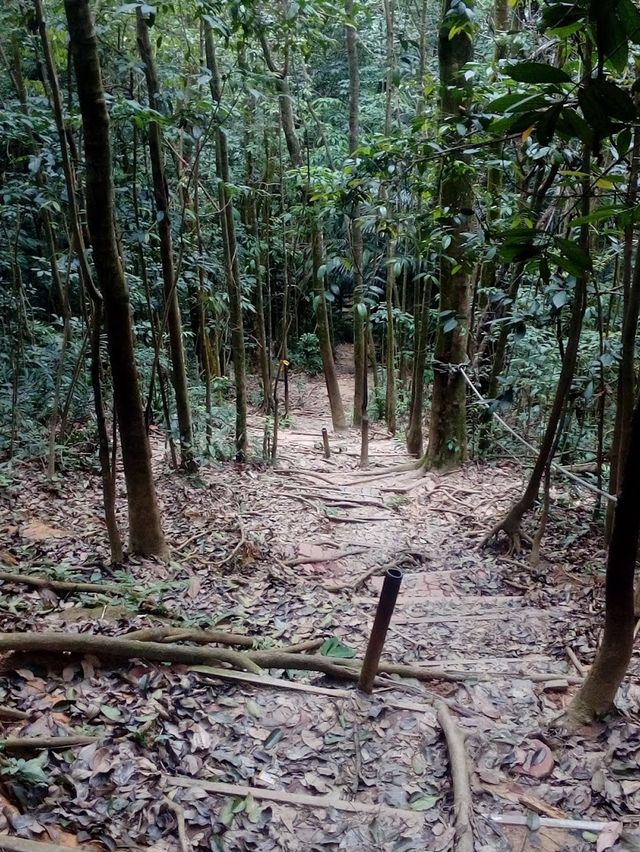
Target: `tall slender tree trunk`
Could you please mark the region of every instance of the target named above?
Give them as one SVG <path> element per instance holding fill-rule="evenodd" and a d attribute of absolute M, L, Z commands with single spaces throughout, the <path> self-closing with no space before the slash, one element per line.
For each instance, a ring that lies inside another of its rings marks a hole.
<path fill-rule="evenodd" d="M 635 267 L 633 263 L 633 249 L 636 230 L 634 223 L 630 223 L 624 227 L 624 245 L 622 269 L 623 313 L 622 343 L 617 386 L 617 399 L 613 438 L 611 447 L 610 464 L 609 492 L 615 494 L 621 481 L 621 473 L 629 441 L 631 420 L 635 387 L 635 371 L 634 367 L 637 329 L 640 304 L 640 240 L 636 248 Z M 640 166 L 640 133 L 636 128 L 633 142 L 632 157 L 626 201 L 630 209 L 636 204 Z M 606 533 L 608 538 L 612 529 L 614 506 L 610 502 L 607 508 Z"/>
<path fill-rule="evenodd" d="M 432 285 L 431 275 L 423 277 L 422 298 L 420 309 L 416 311 L 414 355 L 412 377 L 410 412 L 407 434 L 407 452 L 419 459 L 423 453 L 423 444 L 422 421 L 424 394 L 424 376 L 429 330 L 429 321 L 431 305 Z"/>
<path fill-rule="evenodd" d="M 345 415 L 333 355 L 329 317 L 323 279 L 320 274 L 324 256 L 323 235 L 313 211 L 311 208 L 311 248 L 312 272 L 317 329 L 325 379 L 331 412 L 333 428 L 337 431 L 343 431 L 346 427 Z M 286 73 L 286 63 L 284 73 L 276 68 L 266 37 L 262 36 L 261 41 L 266 64 L 275 77 L 275 83 L 279 96 L 279 107 L 281 124 L 284 135 L 291 164 L 296 169 L 302 169 L 304 165 L 302 149 L 296 130 L 292 99 Z M 304 191 L 304 205 L 313 208 L 308 187 Z"/>
<path fill-rule="evenodd" d="M 485 540 L 487 542 L 502 530 L 510 537 L 512 549 L 521 549 L 521 523 L 524 516 L 533 506 L 538 496 L 544 472 L 552 457 L 556 440 L 556 436 L 575 371 L 577 360 L 583 320 L 587 302 L 587 285 L 589 273 L 585 270 L 577 279 L 575 287 L 567 340 L 558 381 L 547 424 L 530 478 L 523 494 L 506 515 L 490 532 Z M 581 212 L 584 217 L 589 214 L 591 193 L 590 186 L 590 173 L 591 157 L 589 149 L 585 146 L 582 168 L 582 193 Z M 589 252 L 589 225 L 585 224 L 581 226 L 580 245 L 586 256 Z"/>
<path fill-rule="evenodd" d="M 385 406 L 385 418 L 388 430 L 393 435 L 396 431 L 396 393 L 395 370 L 395 334 L 393 304 L 393 297 L 396 281 L 395 261 L 396 241 L 390 234 L 387 239 L 386 288 L 386 306 L 387 322 L 386 345 L 386 383 Z"/>
<path fill-rule="evenodd" d="M 73 237 L 72 243 L 80 261 L 80 277 L 82 288 L 90 296 L 93 307 L 92 316 L 89 320 L 91 324 L 91 376 L 97 427 L 105 519 L 109 541 L 112 562 L 117 563 L 123 560 L 123 547 L 115 510 L 115 493 L 116 471 L 111 461 L 108 430 L 106 424 L 102 387 L 100 342 L 102 329 L 103 305 L 102 296 L 95 287 L 87 260 L 77 200 L 77 189 L 75 172 L 70 154 L 64 116 L 63 104 L 57 71 L 47 29 L 42 0 L 34 0 L 34 8 L 44 57 L 50 96 L 60 147 L 67 194 L 69 229 Z M 68 312 L 68 296 L 65 292 L 64 299 Z"/>
<path fill-rule="evenodd" d="M 426 463 L 431 468 L 453 468 L 465 460 L 467 451 L 466 422 L 466 385 L 458 366 L 466 361 L 467 340 L 470 302 L 470 278 L 464 250 L 464 232 L 468 231 L 467 211 L 473 207 L 471 180 L 463 167 L 464 159 L 453 154 L 443 161 L 441 180 L 441 206 L 444 212 L 443 223 L 451 241 L 440 261 L 440 320 L 436 335 L 433 390 L 429 442 Z M 450 38 L 448 14 L 454 0 L 445 0 L 438 44 L 442 114 L 444 119 L 453 122 L 461 119 L 470 102 L 471 91 L 461 74 L 461 69 L 473 57 L 473 46 L 469 35 L 462 31 Z"/>
<path fill-rule="evenodd" d="M 365 392 L 367 372 L 367 328 L 368 322 L 366 306 L 364 300 L 363 241 L 360 218 L 361 206 L 358 202 L 354 207 L 350 220 L 350 239 L 353 270 L 353 302 L 354 368 L 355 376 L 354 387 L 353 426 L 360 426 L 367 403 Z M 354 0 L 345 0 L 345 12 L 347 20 L 345 28 L 346 44 L 349 72 L 349 137 L 348 144 L 349 154 L 353 156 L 359 144 L 359 117 L 360 79 L 357 46 L 357 32 L 354 19 Z M 353 169 L 357 168 L 354 160 Z"/>
<path fill-rule="evenodd" d="M 86 167 L 86 193 L 88 225 L 96 267 L 98 281 L 104 302 L 109 352 L 127 492 L 129 515 L 129 545 L 133 552 L 165 558 L 168 554 L 162 531 L 152 472 L 151 458 L 140 394 L 135 360 L 129 296 L 117 244 L 115 228 L 114 192 L 108 116 L 97 48 L 97 39 L 89 0 L 65 0 L 65 8 L 83 126 Z"/>
<path fill-rule="evenodd" d="M 626 673 L 633 652 L 634 632 L 634 619 L 633 585 L 640 533 L 640 502 L 637 491 L 640 480 L 640 399 L 638 399 L 631 419 L 628 448 L 622 468 L 622 483 L 616 507 L 607 563 L 605 595 L 605 621 L 603 637 L 594 662 L 584 683 L 576 695 L 569 709 L 569 715 L 580 722 L 588 722 L 606 713 L 612 708 L 616 693 Z"/>
<path fill-rule="evenodd" d="M 238 257 L 232 199 L 228 189 L 230 182 L 230 176 L 227 135 L 219 122 L 216 131 L 216 165 L 218 181 L 218 198 L 220 209 L 220 222 L 223 241 L 231 327 L 231 346 L 234 369 L 236 400 L 236 460 L 241 462 L 246 460 L 248 446 L 246 368 L 242 306 L 242 291 Z M 222 87 L 211 24 L 205 20 L 205 48 L 207 67 L 211 74 L 210 85 L 213 100 L 219 110 L 222 98 Z"/>
<path fill-rule="evenodd" d="M 255 285 L 255 306 L 256 312 L 255 325 L 256 337 L 258 345 L 258 358 L 262 384 L 264 409 L 268 413 L 271 407 L 271 379 L 270 362 L 266 335 L 262 257 L 258 213 L 256 177 L 250 136 L 255 127 L 255 107 L 253 95 L 247 89 L 246 94 L 248 110 L 253 126 L 247 126 L 246 143 L 246 153 L 247 183 L 250 189 L 245 208 L 245 216 L 247 228 L 253 242 L 253 254 Z"/>
<path fill-rule="evenodd" d="M 162 147 L 162 135 L 158 121 L 149 121 L 147 129 L 154 193 L 166 308 L 173 381 L 176 403 L 176 411 L 180 436 L 181 464 L 186 470 L 193 471 L 198 470 L 194 455 L 194 444 L 182 328 L 176 277 L 174 266 L 168 192 Z M 149 34 L 149 28 L 141 7 L 136 9 L 138 47 L 145 70 L 150 108 L 157 112 L 162 112 L 156 66 Z"/>

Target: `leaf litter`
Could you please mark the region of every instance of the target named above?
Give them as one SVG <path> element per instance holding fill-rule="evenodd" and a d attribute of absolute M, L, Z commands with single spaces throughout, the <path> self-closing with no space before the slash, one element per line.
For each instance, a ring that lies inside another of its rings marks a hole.
<path fill-rule="evenodd" d="M 122 599 L 93 594 L 54 594 L 3 583 L 2 632 L 57 630 L 113 636 L 152 626 L 219 628 L 256 637 L 257 648 L 322 639 L 324 653 L 340 660 L 363 656 L 385 567 L 397 563 L 405 574 L 383 659 L 397 663 L 440 666 L 457 673 L 455 680 L 422 682 L 391 677 L 370 696 L 311 672 L 271 670 L 266 673 L 287 682 L 328 687 L 315 693 L 206 676 L 188 666 L 73 658 L 67 655 L 6 654 L 0 672 L 0 703 L 28 712 L 26 721 L 2 722 L 5 737 L 91 735 L 99 739 L 83 747 L 3 757 L 0 761 L 0 832 L 70 846 L 94 843 L 93 849 L 209 850 L 329 849 L 444 850 L 455 848 L 450 757 L 431 702 L 435 694 L 448 701 L 465 736 L 475 814 L 476 849 L 484 852 L 537 847 L 548 850 L 624 849 L 640 808 L 640 671 L 637 656 L 618 698 L 618 715 L 585 731 L 567 732 L 556 724 L 574 688 L 565 680 L 578 674 L 566 648 L 586 667 L 592 661 L 600 628 L 603 599 L 603 545 L 571 490 L 560 492 L 562 508 L 552 512 L 538 567 L 477 549 L 489 523 L 519 491 L 521 471 L 509 465 L 470 465 L 448 477 L 389 471 L 407 459 L 401 446 L 374 423 L 370 451 L 372 470 L 385 475 L 368 477 L 357 469 L 358 434 L 332 439 L 332 459 L 322 458 L 323 390 L 320 382 L 309 380 L 303 410 L 291 411 L 292 426 L 281 433 L 279 467 L 206 467 L 190 479 L 170 473 L 160 443 L 153 450 L 166 533 L 175 553 L 169 564 L 133 558 L 123 567 L 107 565 L 98 476 L 68 472 L 51 488 L 32 464 L 15 465 L 10 486 L 0 500 L 0 558 L 3 570 L 64 579 L 125 584 Z M 589 820 L 609 825 L 598 832 L 496 824 L 491 814 Z M 283 792 L 289 796 L 333 797 L 369 809 L 355 814 L 330 804 L 313 807 L 267 798 Z M 254 790 L 253 794 L 225 796 L 205 788 L 209 782 Z M 262 425 L 257 415 L 251 423 L 257 441 Z M 340 376 L 346 394 L 353 377 Z"/>

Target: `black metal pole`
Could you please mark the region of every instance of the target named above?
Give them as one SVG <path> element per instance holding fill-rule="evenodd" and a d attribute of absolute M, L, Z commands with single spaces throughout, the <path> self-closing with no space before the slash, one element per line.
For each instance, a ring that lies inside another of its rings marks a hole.
<path fill-rule="evenodd" d="M 378 669 L 378 665 L 385 641 L 388 628 L 395 606 L 402 578 L 402 572 L 397 568 L 389 568 L 385 575 L 382 589 L 380 595 L 374 621 L 360 673 L 358 685 L 360 689 L 366 692 L 371 692 Z"/>

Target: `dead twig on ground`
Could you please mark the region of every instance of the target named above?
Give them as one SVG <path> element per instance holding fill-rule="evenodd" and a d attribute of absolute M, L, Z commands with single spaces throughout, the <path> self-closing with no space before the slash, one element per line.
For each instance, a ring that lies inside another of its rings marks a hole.
<path fill-rule="evenodd" d="M 311 556 L 307 557 L 302 556 L 293 558 L 285 561 L 284 564 L 289 567 L 296 567 L 300 565 L 323 563 L 324 562 L 335 562 L 340 560 L 367 552 L 371 548 L 367 547 L 360 547 L 347 551 L 337 551 L 333 554 L 326 554 L 314 557 Z"/>
<path fill-rule="evenodd" d="M 162 802 L 174 813 L 176 817 L 178 836 L 182 852 L 192 852 L 193 847 L 188 837 L 186 829 L 186 824 L 184 808 L 167 796 L 163 796 Z"/>
<path fill-rule="evenodd" d="M 14 752 L 34 750 L 64 750 L 70 748 L 86 746 L 98 741 L 99 736 L 75 735 L 65 735 L 53 737 L 10 737 L 0 739 L 0 752 Z"/>
<path fill-rule="evenodd" d="M 582 664 L 573 650 L 569 645 L 565 650 L 568 657 L 580 675 L 584 677 L 588 673 L 588 668 Z"/>
<path fill-rule="evenodd" d="M 21 721 L 29 718 L 29 714 L 24 711 L 4 706 L 0 706 L 0 720 L 7 721 Z"/>
<path fill-rule="evenodd" d="M 386 805 L 344 800 L 333 794 L 314 796 L 306 794 L 292 793 L 282 790 L 275 790 L 203 780 L 180 776 L 167 776 L 166 780 L 168 784 L 180 787 L 203 789 L 220 795 L 244 798 L 250 795 L 257 800 L 263 800 L 318 809 L 325 809 L 332 808 L 351 813 L 374 814 L 381 814 L 404 818 L 414 823 L 421 821 L 421 816 L 418 812 L 400 808 L 391 807 Z"/>
<path fill-rule="evenodd" d="M 474 848 L 473 831 L 473 809 L 469 778 L 469 774 L 463 736 L 448 708 L 444 702 L 436 702 L 437 717 L 445 736 L 449 753 L 453 786 L 454 800 L 455 847 L 456 852 L 473 852 Z"/>
<path fill-rule="evenodd" d="M 121 638 L 138 641 L 157 642 L 189 641 L 199 644 L 221 644 L 249 648 L 255 648 L 255 640 L 251 637 L 246 635 L 229 633 L 224 631 L 204 630 L 167 626 L 144 628 L 124 634 Z"/>
<path fill-rule="evenodd" d="M 222 560 L 214 564 L 214 568 L 219 568 L 231 561 L 234 557 L 246 543 L 246 536 L 244 526 L 239 516 L 238 516 L 237 520 L 240 533 L 240 539 L 236 545 L 228 555 Z"/>
<path fill-rule="evenodd" d="M 339 679 L 356 681 L 363 661 L 357 659 L 345 660 L 310 654 L 292 653 L 275 649 L 240 652 L 227 649 L 175 645 L 84 634 L 67 634 L 55 632 L 36 634 L 18 633 L 0 634 L 0 651 L 44 651 L 92 654 L 100 658 L 140 659 L 191 665 L 225 663 L 237 669 L 260 674 L 262 669 L 287 669 L 320 672 Z M 474 671 L 463 671 L 381 662 L 377 672 L 422 681 L 438 680 L 456 682 L 471 680 L 493 680 L 497 675 Z M 561 682 L 568 685 L 582 683 L 583 679 L 556 673 L 522 672 L 521 675 L 536 683 Z"/>

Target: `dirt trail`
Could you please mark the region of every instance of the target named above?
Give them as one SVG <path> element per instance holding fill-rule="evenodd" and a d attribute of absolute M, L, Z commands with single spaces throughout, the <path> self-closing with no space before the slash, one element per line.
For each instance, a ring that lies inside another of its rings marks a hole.
<path fill-rule="evenodd" d="M 405 575 L 384 654 L 385 661 L 441 668 L 448 676 L 425 683 L 392 680 L 369 698 L 348 685 L 306 672 L 270 671 L 279 683 L 252 683 L 177 666 L 100 664 L 96 659 L 13 663 L 0 680 L 5 702 L 31 713 L 28 723 L 11 727 L 12 734 L 49 736 L 80 729 L 99 733 L 101 741 L 65 755 L 50 755 L 47 791 L 21 813 L 0 817 L 0 829 L 38 837 L 38 827 L 68 825 L 78 838 L 102 839 L 108 849 L 119 847 L 169 852 L 193 850 L 448 850 L 454 845 L 449 756 L 432 704 L 434 694 L 447 698 L 466 737 L 476 817 L 477 851 L 592 849 L 594 843 L 579 832 L 497 826 L 489 814 L 538 812 L 544 816 L 605 820 L 638 812 L 640 780 L 627 774 L 640 750 L 636 677 L 632 677 L 620 696 L 624 715 L 609 729 L 609 742 L 593 731 L 570 735 L 553 730 L 577 674 L 566 649 L 588 665 L 597 638 L 593 576 L 583 574 L 588 557 L 598 563 L 580 507 L 562 509 L 574 526 L 551 535 L 539 569 L 477 550 L 483 534 L 521 486 L 520 474 L 512 467 L 470 465 L 448 476 L 394 470 L 408 460 L 402 442 L 389 436 L 380 422 L 372 424 L 369 471 L 358 470 L 359 434 L 331 436 L 332 458 L 323 459 L 321 429 L 330 426 L 323 380 L 292 378 L 290 422 L 280 431 L 277 467 L 208 466 L 190 480 L 169 473 L 161 446 L 154 455 L 164 516 L 175 556 L 169 566 L 134 559 L 126 568 L 158 604 L 146 610 L 93 598 L 57 600 L 20 589 L 5 601 L 1 630 L 62 629 L 121 635 L 135 628 L 166 623 L 222 627 L 260 637 L 263 645 L 334 637 L 360 656 L 364 651 L 385 567 L 400 563 Z M 25 466 L 10 499 L 0 505 L 0 530 L 8 539 L 0 557 L 14 570 L 47 570 L 91 580 L 120 579 L 94 556 L 104 547 L 98 480 L 70 474 L 52 492 Z M 349 351 L 338 352 L 342 398 L 348 410 L 354 390 Z M 209 782 L 255 787 L 266 797 L 219 794 Z M 287 794 L 336 797 L 337 805 L 288 802 Z M 265 419 L 256 413 L 250 419 L 252 445 L 261 447 Z M 365 583 L 355 583 L 366 570 L 375 572 Z"/>

